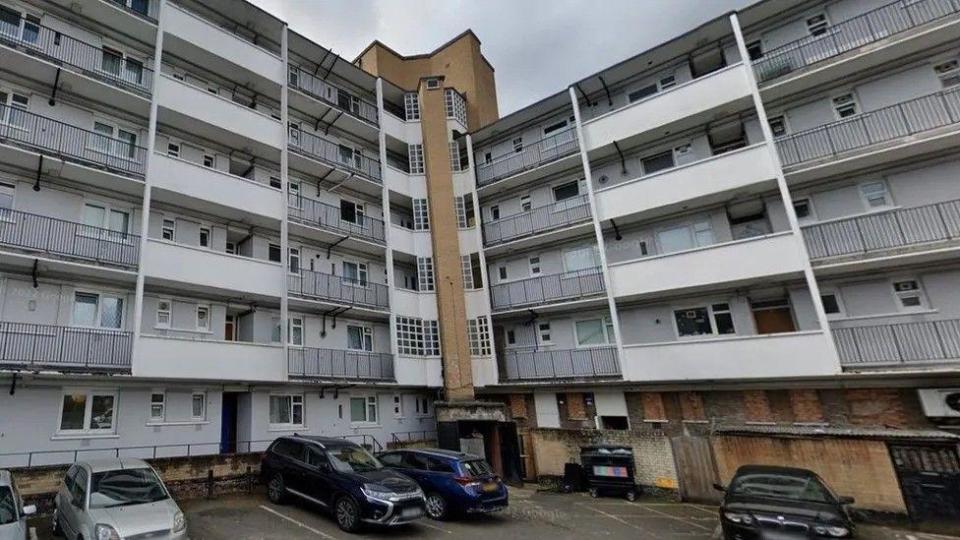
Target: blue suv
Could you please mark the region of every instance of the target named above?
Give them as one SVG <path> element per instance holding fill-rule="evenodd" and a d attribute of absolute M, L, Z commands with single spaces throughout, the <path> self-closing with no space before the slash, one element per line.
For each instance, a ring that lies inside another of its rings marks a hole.
<path fill-rule="evenodd" d="M 387 467 L 400 472 L 416 481 L 425 494 L 427 514 L 433 519 L 442 520 L 455 515 L 498 511 L 508 507 L 508 490 L 499 477 L 495 475 L 490 466 L 484 459 L 466 453 L 436 449 L 404 449 L 379 454 L 380 461 Z"/>

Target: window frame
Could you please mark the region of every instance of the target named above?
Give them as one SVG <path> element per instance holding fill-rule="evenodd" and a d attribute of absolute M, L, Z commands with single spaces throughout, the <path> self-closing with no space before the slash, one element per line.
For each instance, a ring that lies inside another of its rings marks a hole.
<path fill-rule="evenodd" d="M 707 300 L 699 304 L 682 307 L 671 307 L 671 318 L 675 335 L 678 341 L 717 338 L 725 336 L 738 336 L 736 321 L 734 316 L 733 305 L 731 300 Z M 687 311 L 700 310 L 702 309 L 706 310 L 708 320 L 710 324 L 710 333 L 682 335 L 680 331 L 677 313 Z M 716 312 L 730 315 L 733 329 L 733 333 L 720 333 L 716 318 Z M 714 306 L 727 304 L 727 310 L 715 311 Z"/>
<path fill-rule="evenodd" d="M 612 319 L 608 314 L 601 317 L 593 317 L 575 318 L 573 321 L 573 334 L 575 343 L 577 349 L 586 349 L 604 347 L 608 347 L 615 343 L 615 337 Z M 601 325 L 601 333 L 603 337 L 603 343 L 588 344 L 582 343 L 579 332 L 579 324 L 587 322 L 599 322 Z"/>
<path fill-rule="evenodd" d="M 83 288 L 76 288 L 74 291 L 73 302 L 71 312 L 71 326 L 78 328 L 86 328 L 99 330 L 118 331 L 123 331 L 126 318 L 127 299 L 125 294 L 120 293 L 96 291 Z M 96 296 L 97 300 L 96 309 L 96 324 L 92 325 L 78 324 L 76 320 L 76 305 L 77 295 L 81 295 Z M 114 327 L 106 326 L 102 326 L 103 318 L 103 301 L 104 297 L 119 300 L 120 306 L 120 320 L 118 326 Z"/>
<path fill-rule="evenodd" d="M 837 319 L 841 319 L 846 317 L 846 312 L 841 293 L 839 288 L 821 286 L 820 291 L 821 301 L 821 305 L 824 305 L 824 312 L 828 320 Z M 831 295 L 835 300 L 837 307 L 837 311 L 834 313 L 827 311 L 824 303 L 823 298 Z"/>
<path fill-rule="evenodd" d="M 551 321 L 547 320 L 548 321 L 536 321 L 536 337 L 537 345 L 543 347 L 548 347 L 554 345 Z"/>
<path fill-rule="evenodd" d="M 163 389 L 156 389 L 151 392 L 149 406 L 149 422 L 164 422 L 166 418 L 166 391 Z M 159 406 L 161 411 L 159 415 L 154 414 L 154 406 Z M 158 402 L 153 399 L 158 396 L 162 399 Z"/>
<path fill-rule="evenodd" d="M 172 315 L 173 301 L 169 298 L 157 298 L 155 328 L 172 328 Z M 167 317 L 167 321 L 165 323 L 161 321 L 161 314 L 165 313 Z M 162 309 L 162 304 L 167 302 L 167 310 Z"/>
<path fill-rule="evenodd" d="M 202 391 L 196 391 L 196 390 L 191 393 L 191 400 L 190 404 L 191 408 L 191 420 L 198 421 L 206 420 L 207 411 L 206 392 Z M 201 410 L 199 415 L 196 414 L 195 409 L 195 402 L 198 395 L 201 399 Z"/>
<path fill-rule="evenodd" d="M 270 429 L 275 430 L 286 430 L 300 428 L 306 427 L 305 408 L 305 395 L 302 393 L 270 393 L 268 399 L 268 424 Z M 281 422 L 273 422 L 270 416 L 270 401 L 274 398 L 290 398 L 290 407 L 289 414 L 290 422 L 285 423 Z M 294 411 L 299 406 L 300 410 L 300 423 L 294 422 L 295 416 Z M 299 397 L 299 402 L 296 401 Z"/>
<path fill-rule="evenodd" d="M 897 311 L 903 313 L 911 313 L 922 312 L 930 310 L 930 304 L 923 285 L 919 277 L 909 276 L 898 276 L 890 278 L 890 286 L 896 305 Z M 916 296 L 920 303 L 918 306 L 906 306 L 902 303 L 905 297 Z M 906 290 L 897 290 L 897 285 L 912 282 L 916 285 L 916 289 Z"/>
<path fill-rule="evenodd" d="M 287 320 L 288 324 L 287 332 L 288 344 L 289 346 L 298 347 L 303 347 L 305 342 L 305 321 L 303 317 L 297 316 L 289 316 Z M 294 338 L 295 334 L 294 329 L 299 329 L 300 331 L 299 344 Z"/>
<path fill-rule="evenodd" d="M 369 352 L 373 352 L 374 346 L 374 332 L 373 327 L 363 324 L 347 324 L 347 339 L 346 350 L 350 351 Z M 360 343 L 360 348 L 356 348 L 352 347 L 350 333 L 353 328 L 359 331 Z"/>
<path fill-rule="evenodd" d="M 493 352 L 489 324 L 486 317 L 482 316 L 475 318 L 467 319 L 468 343 L 471 356 L 476 357 L 482 357 L 491 356 Z"/>
<path fill-rule="evenodd" d="M 847 92 L 836 94 L 830 96 L 830 104 L 836 121 L 840 121 L 855 117 L 859 115 L 863 112 L 856 94 L 853 90 Z M 853 106 L 853 113 L 846 116 L 843 116 L 840 110 L 843 108 Z M 848 102 L 838 106 L 837 101 L 848 97 L 850 98 Z"/>
<path fill-rule="evenodd" d="M 119 403 L 119 390 L 115 388 L 62 388 L 60 394 L 60 402 L 56 434 L 70 436 L 84 436 L 111 435 L 117 433 L 117 426 Z M 63 429 L 64 398 L 70 395 L 78 395 L 82 393 L 85 397 L 83 427 L 79 429 Z M 104 429 L 95 429 L 91 427 L 93 419 L 93 405 L 94 397 L 103 397 L 108 396 L 112 398 L 112 414 L 111 427 Z"/>
<path fill-rule="evenodd" d="M 865 181 L 857 184 L 857 190 L 867 212 L 880 211 L 886 210 L 895 206 L 893 199 L 892 201 L 891 193 L 885 181 L 879 179 L 877 180 Z M 881 188 L 884 201 L 882 205 L 872 205 L 870 201 L 870 196 L 864 189 L 871 186 L 878 186 Z"/>
<path fill-rule="evenodd" d="M 356 287 L 368 287 L 370 283 L 369 278 L 369 268 L 367 263 L 354 260 L 342 260 L 341 265 L 343 274 L 342 278 L 348 285 Z M 356 278 L 346 276 L 348 265 L 355 267 Z"/>
<path fill-rule="evenodd" d="M 363 394 L 361 395 L 351 395 L 349 399 L 350 405 L 350 422 L 351 426 L 380 426 L 379 401 L 377 394 Z M 364 420 L 355 420 L 353 414 L 353 404 L 354 400 L 363 400 L 364 406 Z M 371 409 L 373 412 L 373 417 L 371 420 Z"/>
<path fill-rule="evenodd" d="M 197 304 L 195 311 L 195 331 L 203 333 L 212 333 L 212 324 L 211 320 L 212 312 L 210 304 Z M 201 321 L 204 317 L 206 320 L 206 326 L 201 325 Z M 202 318 L 201 314 L 204 314 Z"/>

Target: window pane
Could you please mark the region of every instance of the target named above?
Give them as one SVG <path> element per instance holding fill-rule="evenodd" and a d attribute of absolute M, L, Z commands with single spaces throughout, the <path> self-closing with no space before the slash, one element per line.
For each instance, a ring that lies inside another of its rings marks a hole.
<path fill-rule="evenodd" d="M 91 420 L 90 430 L 105 430 L 112 429 L 113 425 L 114 409 L 113 411 L 114 397 L 111 395 L 95 395 L 92 397 Z"/>
<path fill-rule="evenodd" d="M 707 309 L 704 307 L 684 310 L 679 310 L 675 311 L 675 317 L 679 335 L 682 336 L 692 336 L 712 334 L 712 326 L 708 314 Z"/>
<path fill-rule="evenodd" d="M 291 401 L 290 396 L 270 396 L 270 423 L 275 424 L 286 424 L 290 423 L 290 415 Z"/>
<path fill-rule="evenodd" d="M 672 151 L 668 151 L 657 155 L 649 157 L 641 160 L 643 168 L 644 174 L 651 174 L 658 171 L 668 169 L 674 167 L 674 160 Z"/>
<path fill-rule="evenodd" d="M 564 265 L 567 271 L 574 271 L 599 267 L 598 254 L 594 246 L 569 251 L 564 253 Z"/>
<path fill-rule="evenodd" d="M 84 224 L 93 227 L 104 227 L 106 212 L 105 208 L 88 204 L 84 208 Z"/>
<path fill-rule="evenodd" d="M 362 337 L 362 327 L 352 326 L 348 326 L 348 348 L 352 350 L 359 350 L 363 348 Z"/>
<path fill-rule="evenodd" d="M 366 421 L 366 403 L 364 398 L 351 398 L 350 402 L 351 420 L 353 422 L 362 422 Z"/>
<path fill-rule="evenodd" d="M 63 396 L 63 408 L 60 427 L 61 430 L 79 430 L 84 428 L 84 418 L 86 403 L 86 395 L 81 393 Z"/>
<path fill-rule="evenodd" d="M 604 344 L 606 341 L 604 337 L 602 320 L 598 319 L 594 320 L 577 321 L 575 327 L 576 331 L 577 343 L 579 346 L 590 345 L 597 345 Z"/>
<path fill-rule="evenodd" d="M 80 293 L 76 293 L 75 297 L 73 319 L 73 323 L 77 325 L 88 326 L 95 326 L 97 321 L 98 303 L 98 296 L 94 294 Z"/>
<path fill-rule="evenodd" d="M 693 240 L 691 237 L 689 228 L 685 227 L 679 227 L 658 232 L 657 236 L 661 251 L 666 253 L 690 249 L 694 247 Z"/>
<path fill-rule="evenodd" d="M 830 314 L 835 314 L 840 312 L 839 303 L 836 294 L 826 294 L 821 296 L 822 301 L 824 306 L 825 313 Z"/>
<path fill-rule="evenodd" d="M 129 229 L 129 213 L 115 210 L 111 210 L 110 215 L 109 229 L 116 232 L 126 233 Z"/>
<path fill-rule="evenodd" d="M 714 317 L 717 327 L 718 334 L 734 334 L 735 331 L 732 314 L 728 312 L 723 313 L 715 313 Z"/>
<path fill-rule="evenodd" d="M 121 298 L 105 296 L 102 300 L 102 308 L 100 326 L 107 328 L 120 328 L 122 323 L 123 301 Z"/>
<path fill-rule="evenodd" d="M 567 199 L 573 198 L 579 196 L 579 189 L 578 182 L 571 182 L 567 184 L 553 188 L 555 199 L 557 202 Z"/>

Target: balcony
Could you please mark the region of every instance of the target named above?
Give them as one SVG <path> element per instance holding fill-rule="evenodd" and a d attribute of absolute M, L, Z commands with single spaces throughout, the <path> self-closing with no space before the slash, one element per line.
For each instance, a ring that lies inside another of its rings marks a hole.
<path fill-rule="evenodd" d="M 602 270 L 598 267 L 578 271 L 534 277 L 490 286 L 491 305 L 494 311 L 505 311 L 561 303 L 605 297 L 605 286 Z"/>
<path fill-rule="evenodd" d="M 621 379 L 621 370 L 616 347 L 610 346 L 588 348 L 559 350 L 546 350 L 534 348 L 507 349 L 501 353 L 500 383 L 537 381 L 548 382 L 565 380 Z"/>
<path fill-rule="evenodd" d="M 572 165 L 575 160 L 569 159 L 563 159 L 577 154 L 579 146 L 575 129 L 568 129 L 527 145 L 525 143 L 521 152 L 513 152 L 496 157 L 490 163 L 481 163 L 476 166 L 476 175 L 478 187 L 485 187 L 525 172 L 543 168 L 536 174 L 526 175 L 522 178 L 518 178 L 516 183 L 545 176 L 551 173 L 559 171 Z M 553 167 L 544 167 L 553 163 Z"/>
<path fill-rule="evenodd" d="M 833 328 L 832 332 L 836 343 L 842 367 L 850 369 L 883 367 L 922 367 L 926 365 L 960 362 L 960 319 L 914 322 L 859 327 Z"/>
<path fill-rule="evenodd" d="M 861 260 L 865 258 L 925 251 L 946 247 L 945 243 L 960 239 L 960 199 L 911 208 L 898 209 L 804 226 L 802 230 L 809 255 L 815 262 L 837 262 L 824 259 Z"/>
<path fill-rule="evenodd" d="M 340 176 L 328 178 L 334 181 L 344 181 L 356 175 L 373 184 L 363 191 L 382 197 L 381 189 L 382 179 L 380 162 L 354 152 L 351 148 L 298 129 L 292 129 L 288 141 L 291 153 L 291 165 L 298 169 L 319 177 L 329 176 L 331 171 L 340 171 Z M 306 158 L 306 162 L 297 160 L 298 155 Z"/>
<path fill-rule="evenodd" d="M 393 358 L 391 354 L 352 350 L 341 350 L 291 347 L 288 351 L 288 376 L 294 378 L 352 381 L 367 381 L 390 382 L 395 381 Z"/>
<path fill-rule="evenodd" d="M 288 274 L 288 294 L 302 299 L 328 302 L 341 305 L 358 306 L 370 309 L 384 311 L 389 308 L 388 287 L 383 284 L 368 282 L 363 283 L 355 279 L 302 269 L 299 274 Z"/>
<path fill-rule="evenodd" d="M 131 332 L 75 327 L 69 327 L 0 321 L 0 367 L 7 369 L 33 371 L 44 371 L 49 370 L 67 372 L 100 373 L 130 373 L 133 337 Z"/>
<path fill-rule="evenodd" d="M 618 300 L 635 300 L 667 295 L 684 294 L 711 290 L 720 286 L 727 287 L 741 286 L 773 279 L 781 279 L 801 275 L 805 264 L 798 240 L 791 231 L 722 243 L 616 263 L 610 265 L 611 288 Z"/>
<path fill-rule="evenodd" d="M 358 222 L 343 220 L 340 208 L 293 194 L 288 197 L 288 218 L 292 224 L 298 224 L 308 228 L 332 233 L 324 236 L 297 231 L 298 235 L 310 236 L 317 240 L 329 243 L 339 241 L 346 243 L 348 247 L 356 249 L 365 247 L 358 244 L 373 243 L 383 246 L 385 242 L 384 221 L 367 216 L 358 216 Z M 382 252 L 380 247 L 377 251 Z"/>
<path fill-rule="evenodd" d="M 286 381 L 286 368 L 283 358 L 283 349 L 281 345 L 207 339 L 194 339 L 141 335 L 138 342 L 134 374 L 138 377 L 152 377 L 166 379 L 229 381 Z"/>
<path fill-rule="evenodd" d="M 302 98 L 295 93 L 291 94 L 292 106 L 318 118 L 327 114 L 330 109 L 334 109 L 334 123 L 338 114 L 345 114 L 350 122 L 349 131 L 355 132 L 370 140 L 376 140 L 378 133 L 378 108 L 376 104 L 366 100 L 354 93 L 329 82 L 295 65 L 291 65 L 288 77 L 289 87 L 313 99 L 312 103 Z"/>
<path fill-rule="evenodd" d="M 141 180 L 145 173 L 146 149 L 132 142 L 107 136 L 50 118 L 16 108 L 0 104 L 0 139 L 0 143 L 6 146 L 38 153 L 71 163 Z M 0 161 L 21 166 L 29 170 L 35 170 L 37 166 L 36 159 L 11 149 L 0 151 Z M 88 172 L 76 171 L 74 167 L 68 167 L 59 175 L 92 181 Z"/>
<path fill-rule="evenodd" d="M 485 245 L 490 246 L 501 244 L 563 228 L 567 226 L 591 220 L 591 215 L 588 196 L 583 195 L 565 200 L 493 221 L 483 223 L 483 234 Z"/>
<path fill-rule="evenodd" d="M 779 138 L 775 141 L 781 161 L 788 175 L 797 170 L 835 161 L 851 162 L 850 168 L 876 165 L 925 152 L 940 150 L 957 142 L 955 125 L 960 123 L 960 88 L 953 88 L 883 108 Z M 899 152 L 879 152 L 899 145 Z"/>
<path fill-rule="evenodd" d="M 887 39 L 894 40 L 906 36 L 906 32 L 931 23 L 938 23 L 951 16 L 960 13 L 960 6 L 955 2 L 940 0 L 899 0 L 829 27 L 824 35 L 804 37 L 767 52 L 754 62 L 753 67 L 758 83 L 771 82 L 808 67 L 839 57 L 844 54 Z M 927 36 L 925 46 L 932 47 L 931 38 Z M 906 54 L 916 51 L 908 50 L 901 53 Z M 848 72 L 855 71 L 848 68 Z"/>

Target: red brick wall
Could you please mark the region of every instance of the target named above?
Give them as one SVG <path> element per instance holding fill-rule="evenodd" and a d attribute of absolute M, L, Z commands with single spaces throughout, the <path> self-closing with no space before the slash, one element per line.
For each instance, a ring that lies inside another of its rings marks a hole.
<path fill-rule="evenodd" d="M 789 391 L 789 398 L 793 414 L 796 422 L 805 423 L 819 423 L 824 421 L 824 417 L 817 389 L 793 389 Z"/>
<path fill-rule="evenodd" d="M 689 392 L 679 392 L 678 397 L 680 404 L 682 418 L 685 420 L 699 421 L 706 420 L 706 415 L 702 395 L 698 392 L 687 391 Z"/>
<path fill-rule="evenodd" d="M 772 422 L 774 419 L 765 391 L 761 390 L 751 390 L 742 392 L 743 404 L 747 422 Z"/>

